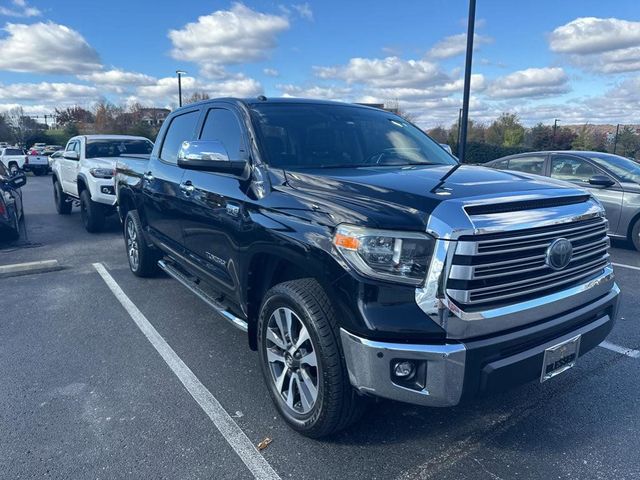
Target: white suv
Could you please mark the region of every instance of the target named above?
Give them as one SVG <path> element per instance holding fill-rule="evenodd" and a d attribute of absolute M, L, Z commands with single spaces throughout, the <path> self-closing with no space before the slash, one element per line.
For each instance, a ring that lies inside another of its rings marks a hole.
<path fill-rule="evenodd" d="M 127 156 L 148 158 L 153 148 L 153 143 L 145 137 L 118 135 L 84 135 L 74 137 L 69 140 L 61 157 L 55 159 L 52 165 L 53 174 L 54 200 L 58 214 L 70 214 L 74 201 L 79 201 L 83 223 L 88 232 L 97 232 L 101 230 L 105 217 L 116 212 L 116 199 L 113 179 L 115 167 L 118 157 Z"/>

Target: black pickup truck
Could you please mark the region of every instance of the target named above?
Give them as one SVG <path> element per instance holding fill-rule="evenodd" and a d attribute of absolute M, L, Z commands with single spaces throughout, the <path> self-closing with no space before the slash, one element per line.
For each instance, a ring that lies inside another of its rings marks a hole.
<path fill-rule="evenodd" d="M 149 276 L 162 268 L 247 334 L 249 347 L 258 351 L 265 382 L 278 411 L 292 427 L 308 436 L 319 437 L 343 429 L 357 419 L 366 397 L 380 397 L 429 406 L 446 406 L 532 380 L 545 381 L 573 366 L 577 358 L 600 343 L 612 329 L 619 295 L 608 254 L 607 224 L 601 204 L 584 191 L 544 177 L 463 165 L 416 127 L 392 113 L 367 107 L 332 102 L 258 97 L 254 99 L 219 99 L 188 105 L 173 112 L 163 124 L 149 161 L 122 159 L 117 165 L 116 186 L 130 268 L 136 276 Z"/>

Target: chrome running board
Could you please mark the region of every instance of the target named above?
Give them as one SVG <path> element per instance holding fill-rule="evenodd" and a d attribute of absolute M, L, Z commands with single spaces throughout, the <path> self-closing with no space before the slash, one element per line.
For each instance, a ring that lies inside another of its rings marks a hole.
<path fill-rule="evenodd" d="M 235 327 L 245 332 L 249 331 L 247 321 L 237 317 L 231 313 L 222 305 L 210 295 L 202 289 L 194 282 L 172 265 L 164 260 L 160 260 L 157 265 L 170 276 L 179 282 L 206 303 L 215 310 L 227 320 Z"/>

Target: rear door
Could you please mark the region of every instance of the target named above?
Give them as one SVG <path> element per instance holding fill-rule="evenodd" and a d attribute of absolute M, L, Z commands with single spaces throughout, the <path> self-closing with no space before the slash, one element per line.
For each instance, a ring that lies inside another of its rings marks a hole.
<path fill-rule="evenodd" d="M 623 191 L 620 185 L 616 180 L 590 161 L 578 156 L 563 154 L 552 154 L 550 161 L 550 176 L 553 178 L 570 182 L 575 184 L 587 190 L 595 196 L 603 205 L 605 209 L 610 232 L 616 232 L 620 219 L 622 207 Z M 595 175 L 603 175 L 610 178 L 614 184 L 609 187 L 597 187 L 590 184 L 589 179 Z"/>
<path fill-rule="evenodd" d="M 183 141 L 193 140 L 200 113 L 198 108 L 178 114 L 172 118 L 162 137 L 161 147 L 153 153 L 148 164 L 148 170 L 143 177 L 143 201 L 147 224 L 151 234 L 171 249 L 181 251 L 183 246 L 182 229 L 182 219 L 186 207 L 185 202 L 185 193 L 182 189 L 181 184 L 183 176 L 183 170 L 177 166 L 177 155 Z"/>
<path fill-rule="evenodd" d="M 238 247 L 245 223 L 245 211 L 247 182 L 234 175 L 191 170 L 186 170 L 183 182 L 192 186 L 194 190 L 188 197 L 189 207 L 185 216 L 183 229 L 185 242 L 190 260 L 207 272 L 221 292 L 239 302 L 237 259 Z M 200 140 L 217 140 L 223 144 L 231 161 L 248 160 L 248 149 L 244 128 L 237 111 L 226 104 L 209 107 L 204 116 L 204 120 L 198 136 Z"/>

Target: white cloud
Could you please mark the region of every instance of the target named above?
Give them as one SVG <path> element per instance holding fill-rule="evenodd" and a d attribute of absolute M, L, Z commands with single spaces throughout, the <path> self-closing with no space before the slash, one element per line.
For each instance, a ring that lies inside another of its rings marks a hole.
<path fill-rule="evenodd" d="M 178 60 L 194 62 L 202 66 L 212 65 L 228 65 L 263 60 L 276 47 L 278 34 L 289 28 L 289 19 L 285 16 L 257 12 L 241 3 L 235 3 L 230 10 L 219 10 L 208 15 L 199 17 L 197 21 L 186 25 L 182 29 L 169 31 L 168 35 L 173 45 L 171 52 L 172 57 Z"/>
<path fill-rule="evenodd" d="M 490 97 L 497 98 L 543 97 L 563 94 L 570 91 L 568 77 L 562 68 L 556 67 L 549 67 L 545 68 L 530 68 L 523 70 L 517 71 L 505 76 L 497 78 L 490 86 L 487 93 Z"/>
<path fill-rule="evenodd" d="M 100 85 L 122 86 L 141 85 L 148 85 L 156 82 L 156 78 L 142 73 L 130 72 L 115 68 L 107 71 L 100 71 L 85 75 L 78 75 L 79 79 L 94 83 Z"/>
<path fill-rule="evenodd" d="M 211 83 L 205 82 L 191 76 L 182 76 L 182 83 L 183 97 L 187 97 L 196 92 L 202 92 L 208 94 L 211 98 L 224 97 L 252 97 L 263 93 L 262 85 L 255 79 L 238 74 L 229 78 Z M 176 77 L 165 77 L 159 79 L 152 85 L 144 85 L 137 88 L 134 95 L 129 98 L 129 102 L 136 101 L 146 105 L 169 105 L 177 103 L 178 86 Z"/>
<path fill-rule="evenodd" d="M 41 22 L 32 25 L 8 23 L 4 29 L 7 34 L 4 38 L 0 38 L 0 70 L 5 70 L 17 72 L 74 74 L 80 71 L 93 71 L 101 68 L 99 57 L 97 53 L 78 32 L 63 25 L 50 22 L 45 23 Z"/>
<path fill-rule="evenodd" d="M 394 56 L 381 59 L 357 58 L 350 59 L 347 65 L 328 67 L 314 67 L 317 76 L 324 79 L 341 79 L 349 83 L 359 83 L 379 87 L 424 87 L 449 80 L 447 75 L 442 72 L 436 64 L 428 61 L 414 60 L 405 60 Z"/>
<path fill-rule="evenodd" d="M 309 3 L 304 2 L 306 3 L 300 4 L 293 4 L 292 7 L 298 14 L 301 17 L 308 20 L 313 21 L 313 18 L 314 19 L 312 10 L 309 4 Z"/>
<path fill-rule="evenodd" d="M 622 73 L 640 70 L 640 22 L 629 21 L 613 18 L 582 17 L 556 28 L 549 36 L 549 45 L 551 50 L 557 53 L 567 55 L 570 62 L 581 68 L 598 73 Z"/>
<path fill-rule="evenodd" d="M 280 84 L 276 86 L 282 93 L 282 97 L 315 98 L 333 100 L 352 101 L 352 89 L 348 87 L 324 86 L 305 86 L 307 87 L 291 84 Z"/>
<path fill-rule="evenodd" d="M 279 76 L 279 72 L 277 69 L 271 68 L 264 68 L 263 71 L 264 74 L 270 77 L 277 77 Z"/>
<path fill-rule="evenodd" d="M 93 86 L 71 83 L 57 83 L 41 82 L 39 83 L 17 83 L 5 85 L 0 84 L 0 101 L 12 102 L 16 103 L 25 102 L 45 102 L 54 104 L 63 103 L 70 103 L 75 104 L 97 99 L 100 95 L 99 90 Z"/>
<path fill-rule="evenodd" d="M 461 33 L 446 37 L 434 45 L 434 46 L 427 54 L 428 58 L 441 59 L 450 58 L 465 53 L 466 51 L 467 33 Z M 493 42 L 493 38 L 484 35 L 474 34 L 474 52 L 481 44 L 488 44 Z"/>
<path fill-rule="evenodd" d="M 42 14 L 40 10 L 34 7 L 29 6 L 26 0 L 12 0 L 13 7 L 0 6 L 0 15 L 4 16 L 17 17 L 34 17 L 39 16 Z"/>

